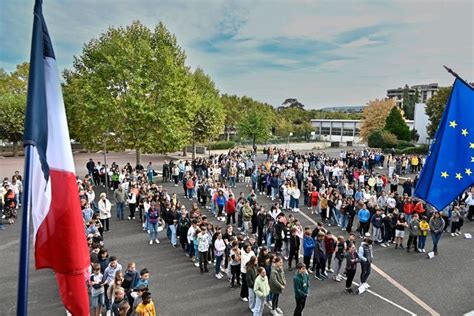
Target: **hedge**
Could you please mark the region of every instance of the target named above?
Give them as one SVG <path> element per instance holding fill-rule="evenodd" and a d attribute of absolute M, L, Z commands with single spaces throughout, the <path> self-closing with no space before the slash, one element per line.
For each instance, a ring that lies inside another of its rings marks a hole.
<path fill-rule="evenodd" d="M 232 141 L 219 141 L 221 142 L 216 142 L 209 145 L 209 149 L 212 150 L 219 150 L 230 149 L 234 147 L 235 147 L 236 143 Z"/>

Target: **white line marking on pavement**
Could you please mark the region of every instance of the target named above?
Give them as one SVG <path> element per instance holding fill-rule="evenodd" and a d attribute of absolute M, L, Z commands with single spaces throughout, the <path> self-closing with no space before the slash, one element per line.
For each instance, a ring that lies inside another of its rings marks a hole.
<path fill-rule="evenodd" d="M 440 314 L 433 309 L 427 304 L 419 298 L 413 293 L 407 289 L 395 280 L 382 270 L 376 266 L 377 265 L 372 264 L 372 269 L 376 271 L 376 272 L 401 291 L 405 294 L 416 303 L 424 309 L 431 315 L 435 316 L 439 316 Z"/>
<path fill-rule="evenodd" d="M 15 245 L 19 244 L 19 240 L 16 240 L 9 242 L 3 245 L 0 245 L 0 250 L 4 250 L 9 248 Z"/>
<path fill-rule="evenodd" d="M 431 315 L 438 316 L 440 315 L 411 292 L 384 272 L 379 268 L 372 264 L 372 268 L 384 278 L 410 298 L 424 309 L 428 311 Z M 417 315 L 412 312 L 390 300 L 370 290 L 368 290 L 369 293 L 383 300 L 412 315 Z M 315 221 L 303 212 L 300 211 L 296 214 L 300 214 L 308 220 L 315 225 L 317 224 Z M 357 285 L 354 281 L 353 283 Z"/>
<path fill-rule="evenodd" d="M 367 289 L 366 291 L 371 294 L 379 298 L 396 307 L 400 309 L 413 316 L 418 314 L 412 312 L 396 303 L 371 290 Z M 355 282 L 351 282 L 357 286 L 359 286 L 359 284 Z"/>

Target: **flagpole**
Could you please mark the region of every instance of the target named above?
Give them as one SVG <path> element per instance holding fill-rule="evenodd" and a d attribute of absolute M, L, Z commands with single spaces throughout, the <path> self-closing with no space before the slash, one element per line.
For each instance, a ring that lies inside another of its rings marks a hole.
<path fill-rule="evenodd" d="M 461 77 L 454 71 L 450 68 L 445 65 L 442 66 L 451 74 L 456 78 L 463 82 L 465 84 L 470 87 L 472 87 L 468 82 Z"/>
<path fill-rule="evenodd" d="M 30 232 L 30 207 L 29 209 L 31 195 L 30 190 L 30 178 L 32 167 L 32 163 L 30 151 L 34 149 L 30 143 L 25 146 L 25 159 L 24 182 L 24 192 L 22 204 L 22 210 L 23 208 L 21 231 L 20 248 L 19 271 L 17 297 L 17 316 L 24 316 L 28 315 L 28 291 L 29 269 L 29 252 L 30 244 L 29 240 Z"/>

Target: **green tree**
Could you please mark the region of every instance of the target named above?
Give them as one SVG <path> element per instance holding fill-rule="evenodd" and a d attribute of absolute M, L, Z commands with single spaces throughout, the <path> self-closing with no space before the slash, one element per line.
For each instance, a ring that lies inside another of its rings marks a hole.
<path fill-rule="evenodd" d="M 202 142 L 209 141 L 215 138 L 223 131 L 225 118 L 224 109 L 221 100 L 219 96 L 219 92 L 215 86 L 215 84 L 208 75 L 206 75 L 202 69 L 197 68 L 192 76 L 193 80 L 193 85 L 198 97 L 197 110 L 192 118 L 191 124 L 192 128 L 192 142 L 193 148 L 192 159 L 195 159 L 196 149 L 196 142 Z"/>
<path fill-rule="evenodd" d="M 397 137 L 393 134 L 385 130 L 381 130 L 380 129 L 373 131 L 368 137 L 368 146 L 374 148 L 392 148 L 396 146 L 397 144 Z"/>
<path fill-rule="evenodd" d="M 26 103 L 26 95 L 22 94 L 17 94 L 7 93 L 9 94 L 0 95 L 0 139 L 13 143 L 13 154 L 16 158 L 18 154 L 18 142 L 22 141 L 24 132 L 24 123 Z"/>
<path fill-rule="evenodd" d="M 428 117 L 429 123 L 427 127 L 427 132 L 430 138 L 434 138 L 437 129 L 442 116 L 444 110 L 450 95 L 452 87 L 440 87 L 437 93 L 428 100 L 425 108 L 425 112 Z"/>
<path fill-rule="evenodd" d="M 384 130 L 385 130 L 397 136 L 398 139 L 400 140 L 411 141 L 411 134 L 408 126 L 402 116 L 400 111 L 397 107 L 393 107 L 390 112 L 386 119 L 385 124 Z"/>
<path fill-rule="evenodd" d="M 264 141 L 270 138 L 271 133 L 272 121 L 272 117 L 267 113 L 255 107 L 246 112 L 243 117 L 238 126 L 238 131 L 241 137 L 248 138 L 252 140 L 253 147 L 257 143 L 255 142 Z"/>
<path fill-rule="evenodd" d="M 410 89 L 408 85 L 405 85 L 404 89 L 403 90 L 403 96 L 402 109 L 406 118 L 412 120 L 414 117 L 414 104 L 415 106 L 414 98 L 415 97 L 410 94 Z"/>
<path fill-rule="evenodd" d="M 221 103 L 223 104 L 225 116 L 224 131 L 226 135 L 226 139 L 228 142 L 230 138 L 230 134 L 236 130 L 239 123 L 244 112 L 244 108 L 241 102 L 241 98 L 235 95 L 231 95 L 223 94 L 221 97 Z"/>
<path fill-rule="evenodd" d="M 12 143 L 13 147 L 13 155 L 18 156 L 18 142 L 22 141 L 23 137 L 27 89 L 29 63 L 23 63 L 18 65 L 17 65 L 15 70 L 9 74 L 0 68 L 0 139 Z"/>
<path fill-rule="evenodd" d="M 186 55 L 177 43 L 176 37 L 168 31 L 161 21 L 152 31 L 137 21 L 126 27 L 110 28 L 97 39 L 93 39 L 84 46 L 81 56 L 74 58 L 73 69 L 65 72 L 65 81 L 64 89 L 67 112 L 73 137 L 81 142 L 86 148 L 95 149 L 102 146 L 102 135 L 108 131 L 113 131 L 117 136 L 109 140 L 111 148 L 136 150 L 136 163 L 140 163 L 140 152 L 167 152 L 179 149 L 190 139 L 191 127 L 189 123 L 194 115 L 198 98 L 193 88 L 189 70 L 185 65 Z"/>

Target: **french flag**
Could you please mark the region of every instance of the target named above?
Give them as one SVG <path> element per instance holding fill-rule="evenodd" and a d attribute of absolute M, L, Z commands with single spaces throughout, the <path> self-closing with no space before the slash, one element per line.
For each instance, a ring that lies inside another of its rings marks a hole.
<path fill-rule="evenodd" d="M 50 268 L 54 270 L 62 300 L 66 309 L 74 316 L 89 315 L 89 304 L 86 283 L 86 272 L 90 264 L 84 226 L 81 212 L 72 153 L 65 110 L 55 56 L 42 11 L 42 0 L 35 0 L 34 19 L 28 88 L 28 93 L 25 123 L 25 183 L 24 222 L 31 212 L 34 231 L 33 235 L 36 269 Z M 21 249 L 20 265 L 27 264 L 28 256 L 23 254 Z M 29 232 L 28 224 L 23 223 L 22 233 Z M 19 306 L 18 311 L 22 311 L 20 294 L 18 300 Z M 26 272 L 26 287 L 28 277 Z M 20 280 L 19 288 L 23 285 Z"/>

